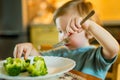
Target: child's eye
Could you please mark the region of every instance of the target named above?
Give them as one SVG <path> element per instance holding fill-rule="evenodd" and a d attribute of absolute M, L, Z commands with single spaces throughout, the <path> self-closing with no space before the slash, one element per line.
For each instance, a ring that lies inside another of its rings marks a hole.
<path fill-rule="evenodd" d="M 57 31 L 60 33 L 62 33 L 62 31 Z"/>

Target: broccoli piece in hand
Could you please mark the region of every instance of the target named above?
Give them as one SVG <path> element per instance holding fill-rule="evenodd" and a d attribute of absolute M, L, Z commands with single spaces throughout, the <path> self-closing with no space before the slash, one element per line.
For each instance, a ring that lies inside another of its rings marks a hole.
<path fill-rule="evenodd" d="M 29 71 L 30 76 L 37 76 L 44 75 L 48 73 L 47 70 L 46 64 L 45 63 L 44 58 L 37 56 L 35 58 L 34 56 L 33 64 L 30 64 L 28 68 L 27 69 L 28 73 Z"/>
<path fill-rule="evenodd" d="M 6 62 L 4 63 L 4 67 L 7 73 L 11 76 L 16 76 L 20 74 L 20 72 L 24 72 L 28 69 L 26 69 L 29 65 L 30 64 L 30 60 L 26 60 L 26 61 L 22 59 L 18 58 L 14 58 L 8 57 L 7 59 L 6 57 Z"/>

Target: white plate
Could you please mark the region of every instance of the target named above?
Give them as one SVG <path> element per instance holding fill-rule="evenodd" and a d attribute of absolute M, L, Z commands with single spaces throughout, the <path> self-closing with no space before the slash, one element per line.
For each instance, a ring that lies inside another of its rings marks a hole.
<path fill-rule="evenodd" d="M 71 70 L 75 67 L 75 61 L 72 60 L 67 58 L 59 57 L 47 56 L 45 56 L 43 57 L 47 66 L 48 72 L 48 74 L 43 76 L 32 77 L 28 76 L 28 75 L 27 71 L 26 73 L 22 73 L 19 75 L 14 77 L 12 76 L 7 75 L 4 69 L 3 68 L 3 62 L 6 60 L 0 61 L 0 78 L 7 79 L 14 79 L 14 80 L 18 79 L 25 80 L 25 79 L 30 80 L 37 80 L 35 79 L 44 80 L 42 79 L 50 80 L 47 78 L 52 78 L 60 75 Z M 29 59 L 33 60 L 34 57 L 29 57 Z"/>

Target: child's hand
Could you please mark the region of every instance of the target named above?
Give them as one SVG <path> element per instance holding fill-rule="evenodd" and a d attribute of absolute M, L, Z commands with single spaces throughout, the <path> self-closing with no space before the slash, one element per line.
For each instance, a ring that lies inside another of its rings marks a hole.
<path fill-rule="evenodd" d="M 78 17 L 71 17 L 71 19 L 70 19 L 66 28 L 67 33 L 77 33 L 75 32 L 79 33 L 84 30 L 87 30 L 88 29 L 90 20 L 85 21 L 81 26 L 80 22 L 82 21 L 82 18 Z"/>
<path fill-rule="evenodd" d="M 24 58 L 27 59 L 27 58 L 30 54 L 32 52 L 36 52 L 32 44 L 30 43 L 22 43 L 18 44 L 15 46 L 13 54 L 16 59 L 16 57 L 19 58 L 23 55 L 24 55 Z M 38 53 L 33 53 L 36 54 Z"/>

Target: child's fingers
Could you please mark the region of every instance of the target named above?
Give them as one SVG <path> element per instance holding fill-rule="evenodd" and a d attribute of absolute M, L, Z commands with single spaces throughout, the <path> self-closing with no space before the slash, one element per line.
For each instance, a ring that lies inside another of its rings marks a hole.
<path fill-rule="evenodd" d="M 77 32 L 79 33 L 83 31 L 83 28 L 80 28 Z"/>
<path fill-rule="evenodd" d="M 24 59 L 26 60 L 31 52 L 31 49 L 27 49 L 25 53 L 24 54 Z"/>
<path fill-rule="evenodd" d="M 69 21 L 66 29 L 67 33 L 76 33 L 74 32 L 80 33 L 83 29 L 80 23 L 82 20 L 82 18 L 73 16 L 74 17 L 71 17 Z"/>
<path fill-rule="evenodd" d="M 16 58 L 20 58 L 22 55 L 23 54 L 25 59 L 27 59 L 27 58 L 30 54 L 33 47 L 31 43 L 20 43 L 22 44 L 17 44 L 14 49 L 13 56 Z"/>
<path fill-rule="evenodd" d="M 75 20 L 75 24 L 78 29 L 82 28 L 81 27 L 81 24 L 79 23 L 83 20 L 79 17 L 76 17 Z"/>
<path fill-rule="evenodd" d="M 69 28 L 69 32 L 67 33 L 74 33 L 75 31 L 71 28 Z"/>
<path fill-rule="evenodd" d="M 77 19 L 73 18 L 70 23 L 70 26 L 73 31 L 76 32 L 79 30 L 78 27 L 77 25 L 76 27 L 76 20 Z"/>
<path fill-rule="evenodd" d="M 16 51 L 16 57 L 19 58 L 22 56 L 24 48 L 23 47 L 18 45 Z"/>
<path fill-rule="evenodd" d="M 14 58 L 16 58 L 17 52 L 17 46 L 15 46 L 13 53 Z"/>
<path fill-rule="evenodd" d="M 78 29 L 77 31 L 79 34 L 82 30 L 83 31 L 82 25 L 79 23 L 83 20 L 81 19 L 83 18 L 77 17 L 75 19 L 75 24 Z"/>
<path fill-rule="evenodd" d="M 66 28 L 66 32 L 67 34 L 75 32 L 71 29 L 70 25 L 71 27 L 71 20 L 73 19 L 70 19 L 68 23 Z"/>

